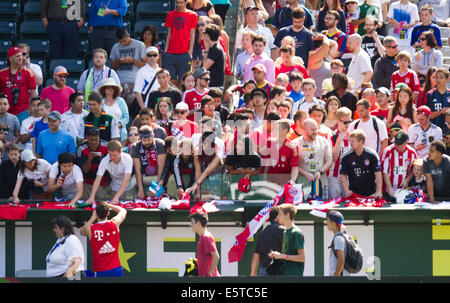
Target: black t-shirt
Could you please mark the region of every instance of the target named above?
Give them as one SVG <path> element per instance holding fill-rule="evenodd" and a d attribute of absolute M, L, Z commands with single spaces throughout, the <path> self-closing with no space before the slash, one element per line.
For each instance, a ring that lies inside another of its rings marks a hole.
<path fill-rule="evenodd" d="M 442 157 L 442 161 L 439 166 L 436 166 L 433 161 L 429 160 L 428 157 L 424 159 L 423 166 L 423 173 L 425 174 L 429 173 L 432 177 L 434 190 L 434 198 L 450 198 L 450 187 L 448 184 L 448 180 L 450 180 L 450 157 L 444 154 Z"/>
<path fill-rule="evenodd" d="M 356 96 L 356 95 L 349 91 L 348 91 L 340 98 L 335 90 L 332 91 L 326 94 L 325 98 L 329 98 L 329 97 L 333 96 L 337 97 L 340 101 L 342 107 L 346 107 L 350 109 L 352 112 L 356 111 L 356 104 L 358 100 Z"/>
<path fill-rule="evenodd" d="M 181 93 L 178 89 L 171 87 L 169 87 L 168 91 L 162 93 L 159 89 L 155 91 L 150 92 L 150 93 L 147 106 L 155 112 L 155 107 L 160 98 L 165 97 L 167 97 L 171 99 L 172 104 L 173 108 L 172 109 L 173 111 L 177 103 L 181 102 L 182 97 Z"/>
<path fill-rule="evenodd" d="M 381 163 L 377 154 L 372 150 L 364 147 L 363 153 L 359 156 L 352 150 L 344 154 L 341 163 L 341 175 L 347 175 L 349 180 L 349 187 L 351 191 L 357 194 L 365 196 L 370 196 L 375 193 L 376 189 L 375 178 L 375 172 L 381 171 Z"/>
<path fill-rule="evenodd" d="M 206 58 L 213 60 L 214 64 L 209 68 L 211 80 L 210 83 L 210 87 L 223 87 L 224 83 L 225 60 L 225 56 L 224 51 L 219 43 L 217 43 L 211 47 L 208 52 L 208 57 Z"/>
<path fill-rule="evenodd" d="M 260 235 L 257 241 L 256 246 L 255 253 L 258 253 L 260 257 L 260 264 L 262 267 L 266 267 L 270 264 L 271 260 L 268 256 L 269 250 L 276 251 L 281 251 L 282 247 L 283 234 L 284 230 L 277 222 L 273 222 L 264 229 Z"/>
<path fill-rule="evenodd" d="M 371 60 L 371 64 L 373 68 L 375 64 L 375 63 L 378 58 L 382 55 L 378 53 L 378 49 L 377 49 L 375 40 L 371 37 L 366 36 L 365 34 L 362 38 L 362 41 L 361 48 L 367 52 Z M 384 37 L 382 36 L 378 36 L 381 43 L 383 43 Z"/>

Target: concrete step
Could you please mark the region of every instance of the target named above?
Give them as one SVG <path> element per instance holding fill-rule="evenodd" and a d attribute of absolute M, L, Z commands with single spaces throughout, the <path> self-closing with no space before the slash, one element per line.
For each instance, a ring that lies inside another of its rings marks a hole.
<path fill-rule="evenodd" d="M 450 35 L 450 28 L 446 27 L 440 27 L 441 35 L 442 38 L 448 38 Z"/>
<path fill-rule="evenodd" d="M 450 64 L 450 57 L 444 57 L 443 60 L 443 64 Z"/>
<path fill-rule="evenodd" d="M 444 58 L 445 57 L 450 57 L 450 47 L 446 46 L 447 47 L 443 47 L 439 50 L 442 52 Z"/>

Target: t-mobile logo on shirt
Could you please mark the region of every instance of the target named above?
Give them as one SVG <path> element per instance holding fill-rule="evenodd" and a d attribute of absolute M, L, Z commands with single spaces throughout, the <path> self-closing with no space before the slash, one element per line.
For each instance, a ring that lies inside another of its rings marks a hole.
<path fill-rule="evenodd" d="M 97 240 L 98 241 L 102 241 L 104 234 L 102 230 L 95 230 L 94 232 L 94 236 Z"/>
<path fill-rule="evenodd" d="M 362 172 L 361 168 L 354 168 L 354 172 L 357 177 L 360 177 Z"/>

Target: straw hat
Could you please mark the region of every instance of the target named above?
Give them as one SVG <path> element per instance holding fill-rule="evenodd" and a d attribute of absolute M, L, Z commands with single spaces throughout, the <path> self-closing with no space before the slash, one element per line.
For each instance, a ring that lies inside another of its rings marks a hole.
<path fill-rule="evenodd" d="M 117 95 L 120 95 L 122 91 L 122 87 L 116 83 L 115 79 L 113 78 L 108 78 L 103 81 L 102 85 L 98 88 L 98 92 L 103 96 L 105 96 L 105 88 L 108 87 L 113 87 L 119 91 Z"/>

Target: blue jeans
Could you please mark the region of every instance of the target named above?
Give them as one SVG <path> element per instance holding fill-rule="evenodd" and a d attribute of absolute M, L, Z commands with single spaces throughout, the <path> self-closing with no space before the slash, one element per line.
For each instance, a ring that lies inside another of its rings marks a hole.
<path fill-rule="evenodd" d="M 76 21 L 67 22 L 67 23 L 56 21 L 49 20 L 47 28 L 48 37 L 50 46 L 50 50 L 49 59 L 51 60 L 55 59 L 68 58 L 76 59 L 77 57 L 79 46 L 79 31 L 78 26 Z"/>

